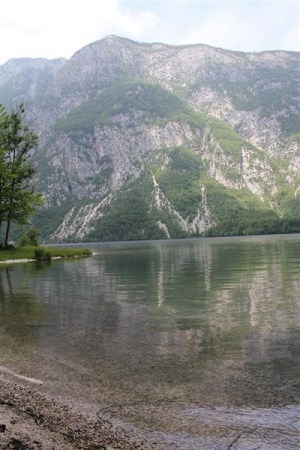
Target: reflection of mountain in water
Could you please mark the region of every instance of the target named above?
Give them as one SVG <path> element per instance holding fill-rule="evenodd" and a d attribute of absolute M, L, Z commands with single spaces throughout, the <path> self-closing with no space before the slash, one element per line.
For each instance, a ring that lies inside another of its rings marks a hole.
<path fill-rule="evenodd" d="M 296 381 L 299 371 L 299 302 L 300 283 L 299 274 L 299 238 L 271 238 L 192 240 L 187 241 L 113 244 L 100 247 L 98 256 L 81 261 L 56 262 L 42 271 L 20 268 L 11 272 L 11 282 L 17 286 L 13 295 L 18 296 L 26 289 L 35 295 L 39 304 L 47 304 L 47 327 L 39 328 L 39 345 L 53 354 L 56 361 L 62 360 L 71 367 L 84 367 L 85 376 L 94 376 L 101 369 L 102 379 L 107 376 L 112 387 L 126 390 L 151 402 L 154 388 L 165 399 L 176 399 L 212 405 L 251 405 L 290 404 L 299 401 Z"/>

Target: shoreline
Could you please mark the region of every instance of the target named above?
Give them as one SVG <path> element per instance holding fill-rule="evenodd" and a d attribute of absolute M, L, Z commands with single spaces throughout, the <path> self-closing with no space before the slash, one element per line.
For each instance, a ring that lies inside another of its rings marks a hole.
<path fill-rule="evenodd" d="M 98 414 L 94 417 L 60 401 L 45 394 L 41 394 L 32 388 L 9 380 L 2 375 L 0 379 L 0 428 L 4 425 L 5 431 L 0 432 L 0 449 L 4 450 L 14 448 L 22 450 L 77 450 L 81 449 L 92 450 L 135 450 L 164 449 L 162 447 L 145 442 L 144 436 L 138 436 L 136 431 L 113 422 L 104 416 L 102 417 Z"/>
<path fill-rule="evenodd" d="M 4 260 L 0 260 L 0 264 L 8 264 L 21 263 L 34 262 L 37 260 L 33 259 L 24 258 L 22 259 L 16 259 Z"/>
<path fill-rule="evenodd" d="M 16 259 L 4 260 L 0 260 L 0 264 L 10 264 L 21 263 L 36 262 L 40 262 L 36 259 L 23 258 L 21 259 Z M 75 258 L 84 257 L 79 255 L 73 255 L 75 256 L 68 257 L 64 257 L 60 256 L 52 257 L 51 260 L 55 260 L 73 258 Z"/>
<path fill-rule="evenodd" d="M 41 246 L 33 247 L 35 246 L 25 246 L 23 247 L 13 247 L 7 250 L 3 249 L 0 250 L 0 265 L 7 264 L 12 264 L 34 262 L 48 262 L 52 260 L 66 259 L 73 258 L 89 257 L 93 255 L 92 251 L 90 249 L 81 247 L 77 248 L 71 247 L 61 247 L 57 248 Z"/>
<path fill-rule="evenodd" d="M 171 414 L 175 427 L 167 432 L 160 430 L 150 422 L 146 427 L 137 427 L 123 419 L 107 412 L 108 408 L 93 407 L 39 391 L 29 383 L 16 382 L 8 376 L 0 374 L 0 450 L 7 450 L 180 450 L 210 450 L 214 448 L 261 448 L 280 448 L 292 449 L 299 444 L 299 424 L 297 425 L 296 419 L 300 406 L 288 406 L 274 410 L 270 408 L 260 408 L 254 412 L 252 408 L 220 407 L 191 405 L 177 416 L 175 411 Z M 166 404 L 156 406 L 154 411 L 163 425 Z M 176 417 L 181 423 L 186 421 L 192 425 L 191 431 L 180 426 L 176 431 Z M 283 426 L 278 426 L 278 413 L 283 417 Z"/>

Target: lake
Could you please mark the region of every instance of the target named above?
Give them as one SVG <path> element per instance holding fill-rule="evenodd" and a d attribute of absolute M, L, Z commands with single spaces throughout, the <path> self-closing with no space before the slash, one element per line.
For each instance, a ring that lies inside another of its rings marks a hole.
<path fill-rule="evenodd" d="M 196 449 L 250 448 L 273 449 L 300 449 L 300 235 L 224 238 L 92 244 L 88 245 L 95 253 L 91 258 L 54 261 L 50 263 L 28 263 L 0 267 L 0 371 L 11 377 L 34 385 L 36 389 L 61 398 L 84 409 L 98 411 L 120 421 L 164 437 L 167 448 Z"/>

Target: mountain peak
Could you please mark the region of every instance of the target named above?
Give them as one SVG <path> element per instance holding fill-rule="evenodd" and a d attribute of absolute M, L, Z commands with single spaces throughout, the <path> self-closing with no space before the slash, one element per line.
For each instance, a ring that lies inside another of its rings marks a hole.
<path fill-rule="evenodd" d="M 281 218 L 298 219 L 300 209 L 299 182 L 299 104 L 297 82 L 299 76 L 297 56 L 287 52 L 268 52 L 253 54 L 229 51 L 200 44 L 175 46 L 158 43 L 140 43 L 114 35 L 110 35 L 79 50 L 66 62 L 52 66 L 48 60 L 15 60 L 2 70 L 0 100 L 8 106 L 22 99 L 30 99 L 29 117 L 40 137 L 40 147 L 35 155 L 38 162 L 36 181 L 47 200 L 47 211 L 43 210 L 38 225 L 46 230 L 44 236 L 55 240 L 74 239 L 138 239 L 188 236 L 209 231 L 210 227 L 219 227 L 213 233 L 244 233 L 280 230 L 283 225 Z"/>

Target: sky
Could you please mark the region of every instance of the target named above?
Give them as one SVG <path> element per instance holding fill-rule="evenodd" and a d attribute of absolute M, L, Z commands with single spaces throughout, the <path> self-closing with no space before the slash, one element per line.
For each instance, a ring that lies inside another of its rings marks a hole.
<path fill-rule="evenodd" d="M 2 2 L 0 20 L 0 65 L 12 58 L 27 57 L 43 57 L 51 59 L 62 57 L 70 58 L 77 50 L 90 43 L 111 34 L 129 38 L 141 42 L 160 42 L 179 45 L 201 43 L 233 50 L 248 51 L 256 51 L 280 49 L 293 51 L 300 50 L 300 0 L 176 0 L 147 1 L 142 0 L 10 0 Z"/>

